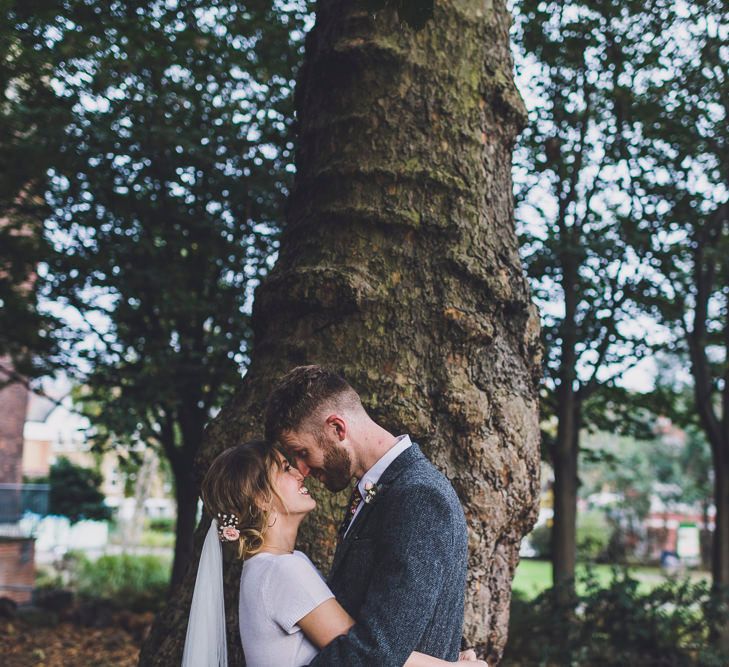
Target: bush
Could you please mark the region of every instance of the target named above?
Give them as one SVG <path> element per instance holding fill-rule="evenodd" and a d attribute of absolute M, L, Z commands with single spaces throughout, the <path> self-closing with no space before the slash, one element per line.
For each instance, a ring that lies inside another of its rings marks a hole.
<path fill-rule="evenodd" d="M 53 515 L 66 516 L 73 523 L 83 520 L 98 520 L 103 521 L 111 518 L 111 509 L 105 505 L 104 496 L 100 489 L 102 477 L 98 471 L 85 468 L 75 464 L 64 457 L 60 457 L 51 467 L 48 480 L 50 485 L 49 502 L 49 513 Z"/>
<path fill-rule="evenodd" d="M 538 666 L 561 665 L 614 667 L 628 665 L 632 667 L 716 667 L 729 664 L 729 656 L 709 646 L 709 620 L 718 622 L 726 612 L 726 606 L 719 611 L 713 602 L 708 583 L 670 580 L 647 593 L 638 593 L 638 581 L 625 572 L 615 569 L 610 584 L 603 588 L 590 570 L 582 579 L 586 584 L 585 594 L 575 594 L 570 605 L 561 606 L 557 589 L 550 589 L 531 601 L 516 593 L 512 599 L 509 638 L 502 664 Z"/>
<path fill-rule="evenodd" d="M 610 538 L 613 530 L 608 520 L 602 512 L 596 511 L 588 511 L 578 515 L 577 524 L 577 559 L 584 561 L 596 561 L 604 554 L 610 543 Z M 552 529 L 551 525 L 545 523 L 532 530 L 528 537 L 529 543 L 536 553 L 534 558 L 547 559 L 551 557 L 551 541 Z"/>
<path fill-rule="evenodd" d="M 45 567 L 37 567 L 36 572 L 35 585 L 35 589 L 39 590 L 52 589 L 57 589 L 62 588 L 64 583 L 60 574 L 57 572 Z"/>
<path fill-rule="evenodd" d="M 170 573 L 170 560 L 155 556 L 122 554 L 101 556 L 96 562 L 83 557 L 79 560 L 72 579 L 72 585 L 80 596 L 87 598 L 103 598 L 113 601 L 118 607 L 138 611 L 155 611 L 159 609 L 167 591 Z"/>
<path fill-rule="evenodd" d="M 174 518 L 162 517 L 150 518 L 147 525 L 149 530 L 159 532 L 170 533 L 174 533 L 176 522 Z"/>
<path fill-rule="evenodd" d="M 577 515 L 577 556 L 579 560 L 595 562 L 605 552 L 610 542 L 612 528 L 604 513 L 600 511 L 589 511 Z"/>

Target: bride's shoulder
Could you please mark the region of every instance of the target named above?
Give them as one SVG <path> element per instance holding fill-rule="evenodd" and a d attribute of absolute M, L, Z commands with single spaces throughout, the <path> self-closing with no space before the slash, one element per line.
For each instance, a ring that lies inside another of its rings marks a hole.
<path fill-rule="evenodd" d="M 318 574 L 318 570 L 314 564 L 304 552 L 297 550 L 290 554 L 286 554 L 276 557 L 274 566 L 278 569 L 283 569 L 303 574 L 309 572 Z"/>
<path fill-rule="evenodd" d="M 291 555 L 293 557 L 297 557 L 304 560 L 309 563 L 312 563 L 308 556 L 305 552 L 299 550 L 295 550 Z"/>

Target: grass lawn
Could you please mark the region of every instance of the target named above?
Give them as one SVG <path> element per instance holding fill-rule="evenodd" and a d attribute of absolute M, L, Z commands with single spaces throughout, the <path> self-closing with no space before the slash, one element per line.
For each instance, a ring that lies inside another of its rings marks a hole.
<path fill-rule="evenodd" d="M 159 548 L 164 547 L 174 548 L 175 542 L 175 534 L 172 532 L 164 532 L 146 529 L 142 533 L 140 539 L 140 545 L 142 546 Z"/>
<path fill-rule="evenodd" d="M 512 588 L 519 591 L 529 598 L 534 597 L 552 585 L 551 565 L 549 561 L 529 559 L 522 559 L 517 567 Z M 629 567 L 630 574 L 640 581 L 639 591 L 647 592 L 666 580 L 666 577 L 659 568 L 643 567 Z M 599 582 L 606 586 L 612 578 L 612 565 L 593 565 L 594 572 Z M 710 577 L 709 573 L 692 571 L 687 573 L 694 582 L 703 579 L 708 581 Z M 580 585 L 579 579 L 581 574 L 585 574 L 586 566 L 577 564 L 578 591 L 584 589 L 584 585 Z"/>

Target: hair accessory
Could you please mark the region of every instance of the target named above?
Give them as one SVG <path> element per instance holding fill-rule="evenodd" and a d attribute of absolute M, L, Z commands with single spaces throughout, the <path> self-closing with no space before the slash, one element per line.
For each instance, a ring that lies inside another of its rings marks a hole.
<path fill-rule="evenodd" d="M 230 542 L 238 540 L 240 536 L 240 533 L 237 527 L 238 523 L 238 518 L 233 514 L 225 514 L 217 513 L 218 531 L 218 535 L 221 542 Z"/>

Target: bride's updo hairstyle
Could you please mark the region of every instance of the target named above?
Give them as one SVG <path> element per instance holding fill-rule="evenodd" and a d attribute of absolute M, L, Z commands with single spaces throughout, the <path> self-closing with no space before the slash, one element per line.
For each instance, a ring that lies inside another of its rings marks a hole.
<path fill-rule="evenodd" d="M 227 516 L 226 525 L 234 526 L 238 531 L 238 558 L 244 559 L 257 553 L 262 548 L 264 535 L 270 523 L 271 511 L 262 508 L 270 508 L 275 496 L 285 505 L 275 489 L 273 474 L 279 465 L 278 450 L 266 441 L 254 440 L 237 445 L 224 451 L 213 460 L 202 482 L 201 495 L 206 511 L 217 520 L 222 531 L 223 517 Z M 230 515 L 236 519 L 231 523 Z"/>

